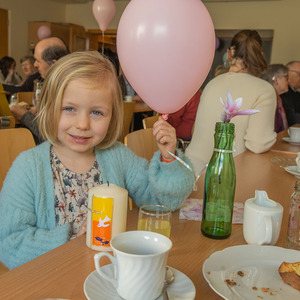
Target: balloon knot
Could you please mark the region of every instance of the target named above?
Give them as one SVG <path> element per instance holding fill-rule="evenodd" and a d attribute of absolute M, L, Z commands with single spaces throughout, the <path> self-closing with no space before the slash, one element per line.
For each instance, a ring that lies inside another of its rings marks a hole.
<path fill-rule="evenodd" d="M 168 120 L 168 114 L 162 114 L 162 117 L 165 121 Z"/>

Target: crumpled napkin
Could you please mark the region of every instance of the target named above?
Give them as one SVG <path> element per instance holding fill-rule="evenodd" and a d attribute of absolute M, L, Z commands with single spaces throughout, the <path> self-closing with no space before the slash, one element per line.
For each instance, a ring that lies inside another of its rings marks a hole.
<path fill-rule="evenodd" d="M 202 215 L 203 199 L 187 198 L 183 203 L 179 213 L 179 219 L 186 219 L 190 220 L 201 221 L 202 219 Z M 232 223 L 235 224 L 243 224 L 243 218 L 244 204 L 240 202 L 234 202 L 234 206 Z"/>

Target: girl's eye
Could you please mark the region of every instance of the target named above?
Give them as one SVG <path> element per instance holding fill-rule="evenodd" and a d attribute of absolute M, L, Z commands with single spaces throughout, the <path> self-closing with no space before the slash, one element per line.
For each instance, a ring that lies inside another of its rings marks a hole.
<path fill-rule="evenodd" d="M 96 111 L 92 111 L 92 114 L 95 115 L 102 115 L 104 114 L 100 111 L 94 110 Z"/>
<path fill-rule="evenodd" d="M 63 110 L 68 111 L 74 111 L 74 108 L 72 107 L 64 107 Z"/>

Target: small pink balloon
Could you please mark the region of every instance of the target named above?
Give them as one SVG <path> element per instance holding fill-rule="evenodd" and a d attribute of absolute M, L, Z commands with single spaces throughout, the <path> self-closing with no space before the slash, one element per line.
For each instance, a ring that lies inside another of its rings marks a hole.
<path fill-rule="evenodd" d="M 51 30 L 48 26 L 44 25 L 43 25 L 39 27 L 37 33 L 39 40 L 42 40 L 51 36 Z"/>
<path fill-rule="evenodd" d="M 93 7 L 92 6 L 94 16 L 102 32 L 106 30 L 108 26 L 115 16 L 116 8 L 115 4 L 113 0 L 94 0 Z"/>
<path fill-rule="evenodd" d="M 155 111 L 166 114 L 177 111 L 189 101 L 204 81 L 211 67 L 215 51 L 215 30 L 210 16 L 202 1 L 196 0 L 131 0 L 124 11 L 120 20 L 117 33 L 117 50 L 121 65 L 127 79 L 139 96 Z"/>

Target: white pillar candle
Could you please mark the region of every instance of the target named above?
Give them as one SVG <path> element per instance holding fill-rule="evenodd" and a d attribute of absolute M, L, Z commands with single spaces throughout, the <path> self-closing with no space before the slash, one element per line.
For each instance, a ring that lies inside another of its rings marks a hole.
<path fill-rule="evenodd" d="M 86 242 L 87 246 L 95 250 L 102 251 L 111 251 L 110 240 L 116 235 L 122 232 L 126 231 L 127 212 L 128 200 L 128 191 L 116 185 L 108 183 L 106 183 L 90 189 L 88 195 L 88 204 L 87 227 Z"/>

